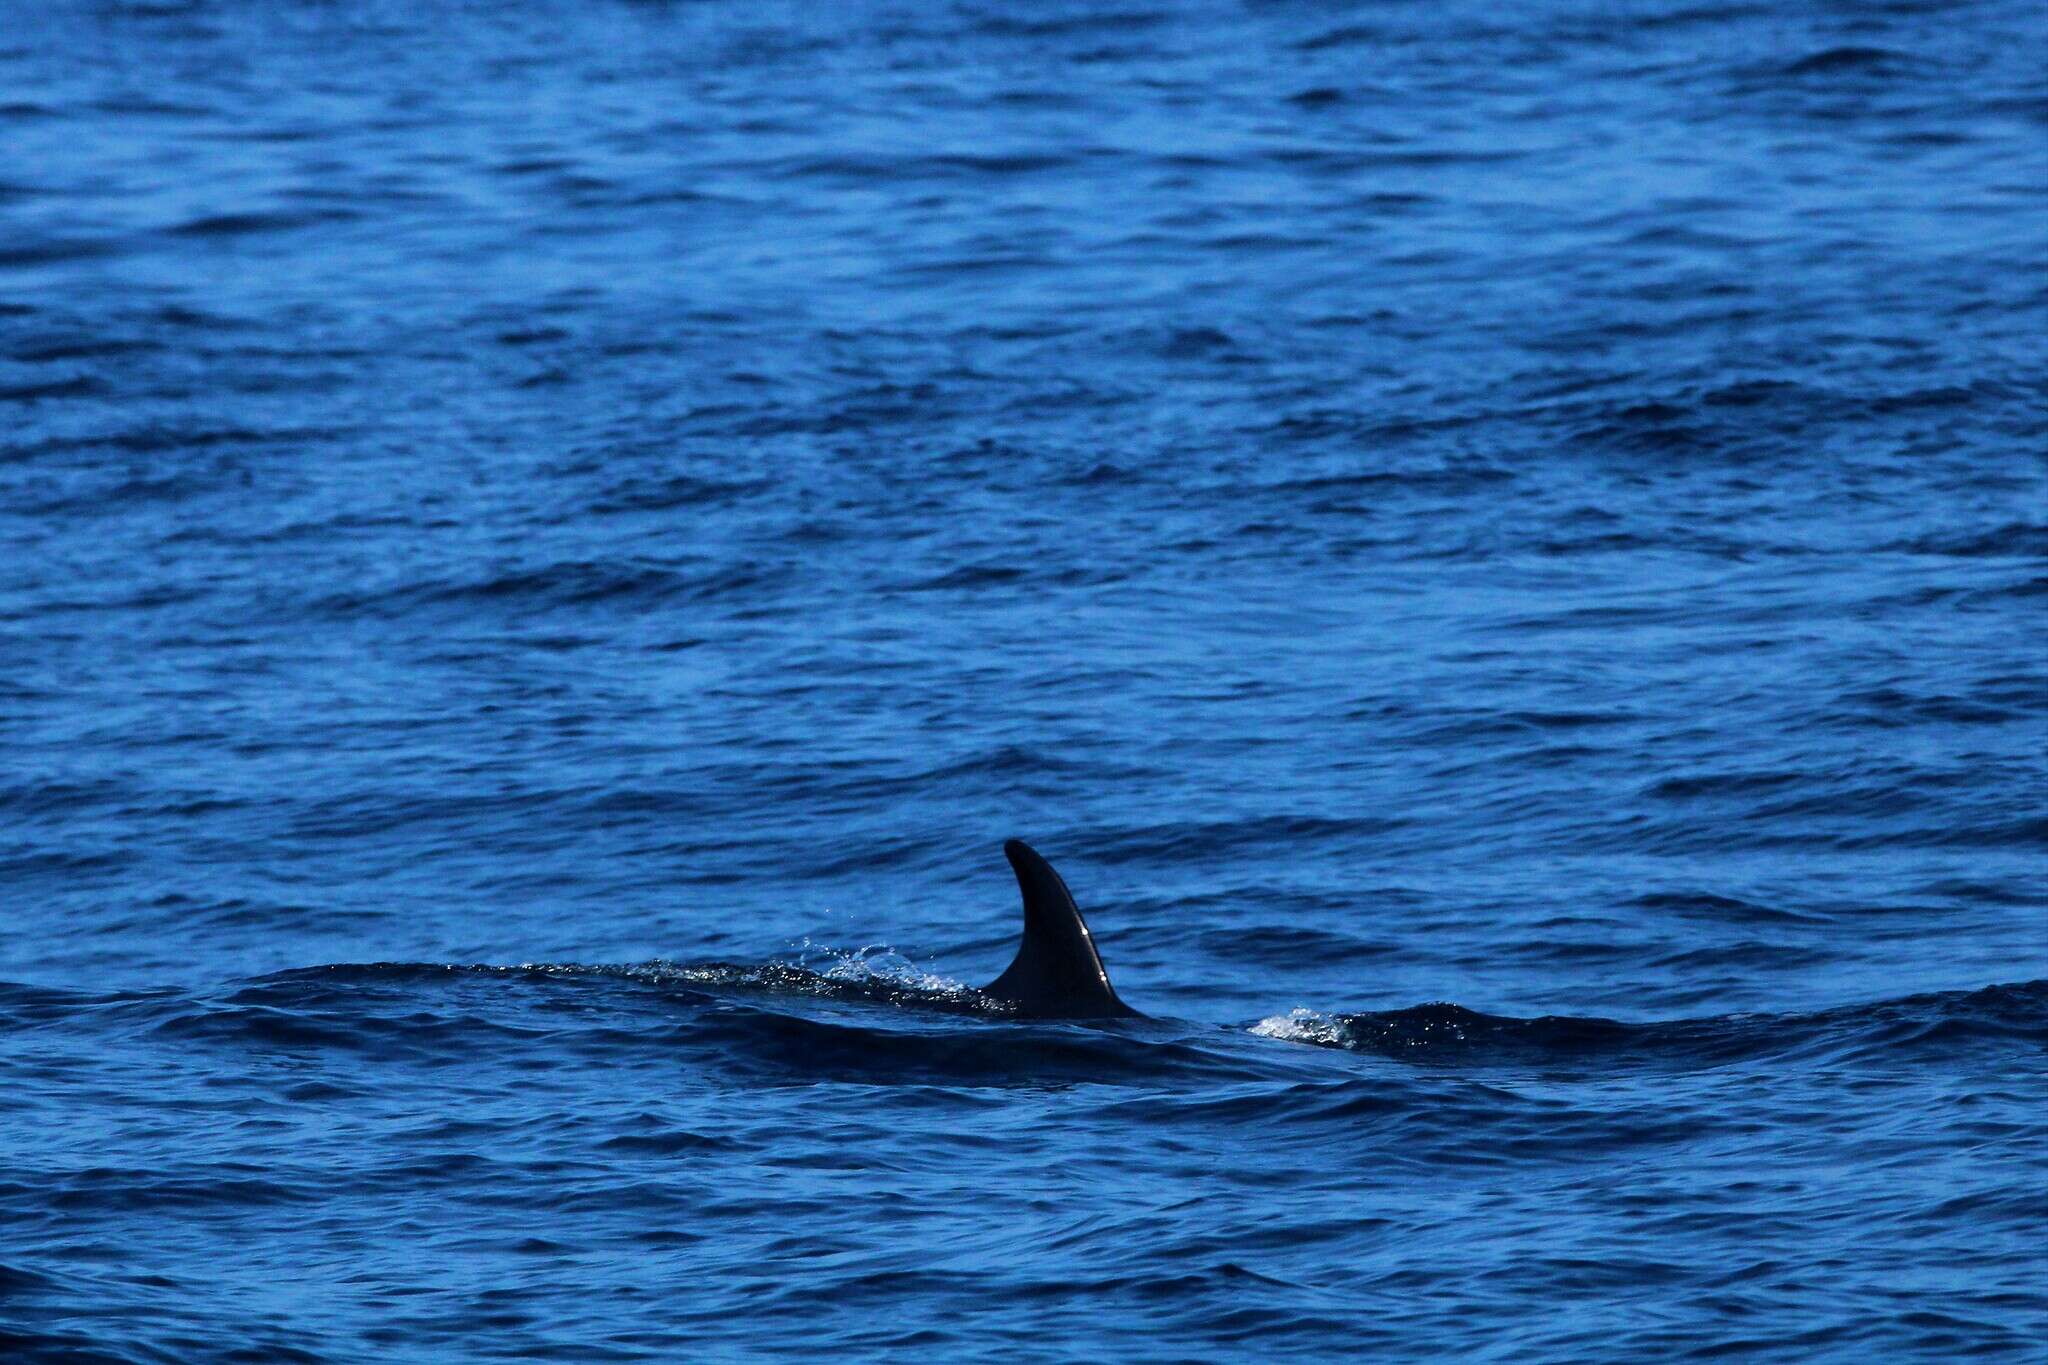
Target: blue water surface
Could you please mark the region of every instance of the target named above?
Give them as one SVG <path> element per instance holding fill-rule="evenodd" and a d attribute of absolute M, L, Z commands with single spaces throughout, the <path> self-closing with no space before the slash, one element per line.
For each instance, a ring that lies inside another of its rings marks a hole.
<path fill-rule="evenodd" d="M 101 1362 L 709 1359 L 2048 1359 L 2048 18 L 2024 0 L 1768 5 L 1716 0 L 739 3 L 64 0 L 8 10 L 0 65 L 0 1357 Z M 1014 951 L 1020 916 L 1000 842 L 1026 836 L 1065 872 L 1135 1022 L 1020 1020 L 973 993 Z"/>

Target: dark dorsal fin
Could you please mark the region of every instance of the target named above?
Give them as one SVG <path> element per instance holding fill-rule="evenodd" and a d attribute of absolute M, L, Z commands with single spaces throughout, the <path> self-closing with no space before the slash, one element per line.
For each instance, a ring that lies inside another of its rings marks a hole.
<path fill-rule="evenodd" d="M 1007 970 L 983 990 L 985 994 L 1015 1004 L 1022 1014 L 1047 1018 L 1131 1017 L 1137 1014 L 1121 1001 L 1110 983 L 1088 929 L 1069 890 L 1049 863 L 1021 840 L 1009 840 L 1004 849 L 1017 877 L 1023 898 L 1024 930 L 1018 953 Z"/>

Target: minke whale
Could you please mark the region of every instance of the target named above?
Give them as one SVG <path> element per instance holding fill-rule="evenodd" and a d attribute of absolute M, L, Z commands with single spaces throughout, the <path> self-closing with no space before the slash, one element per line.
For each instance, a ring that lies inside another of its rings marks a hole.
<path fill-rule="evenodd" d="M 1045 859 L 1021 840 L 1007 840 L 1003 848 L 1018 880 L 1023 901 L 1024 931 L 1016 957 L 1005 971 L 981 991 L 985 995 L 1012 1005 L 1021 1016 L 1050 1019 L 1080 1019 L 1144 1017 L 1123 1002 L 1112 986 L 1079 908 L 1061 877 Z"/>

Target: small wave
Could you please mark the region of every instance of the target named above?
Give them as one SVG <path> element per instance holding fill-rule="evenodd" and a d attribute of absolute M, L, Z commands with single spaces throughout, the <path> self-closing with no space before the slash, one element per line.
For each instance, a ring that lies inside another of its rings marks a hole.
<path fill-rule="evenodd" d="M 16 240 L 16 244 L 0 248 L 0 269 L 25 268 L 111 256 L 121 249 L 118 243 L 100 238 L 31 237 Z"/>
<path fill-rule="evenodd" d="M 1170 14 L 1162 10 L 1127 10 L 1088 14 L 1024 17 L 1012 14 L 997 14 L 980 18 L 975 25 L 979 32 L 992 36 L 1010 38 L 1052 38 L 1134 32 L 1155 28 L 1167 22 Z"/>
<path fill-rule="evenodd" d="M 295 991 L 270 987 L 243 991 L 226 1001 L 197 1002 L 160 1020 L 152 1032 L 182 1042 L 222 1044 L 230 1047 L 302 1053 L 349 1052 L 391 1061 L 458 1063 L 476 1057 L 479 1048 L 498 1041 L 535 1045 L 547 1036 L 545 1029 L 508 1024 L 468 1012 L 385 1016 L 345 999 L 320 1007 L 299 1000 Z"/>
<path fill-rule="evenodd" d="M 1157 342 L 1154 348 L 1159 355 L 1167 359 L 1192 359 L 1205 358 L 1236 349 L 1237 343 L 1228 333 L 1212 326 L 1194 326 L 1175 329 Z"/>
<path fill-rule="evenodd" d="M 90 486 L 26 503 L 26 509 L 39 515 L 104 514 L 139 505 L 180 502 L 219 487 L 224 478 L 219 472 L 205 474 L 175 475 L 164 477 L 131 477 L 109 485 L 94 487 Z"/>
<path fill-rule="evenodd" d="M 7 354 L 14 360 L 29 364 L 41 364 L 71 360 L 98 360 L 164 349 L 162 343 L 134 337 L 109 337 L 67 332 L 44 333 L 9 344 Z"/>
<path fill-rule="evenodd" d="M 1826 916 L 1762 904 L 1712 893 L 1659 891 L 1639 895 L 1630 902 L 1633 906 L 1659 914 L 1720 924 L 1785 923 L 1826 923 Z"/>
<path fill-rule="evenodd" d="M 1288 97 L 1288 102 L 1304 108 L 1324 108 L 1344 103 L 1346 98 L 1343 91 L 1335 87 L 1327 86 L 1318 86 L 1302 90 Z"/>
<path fill-rule="evenodd" d="M 1296 42 L 1294 46 L 1301 51 L 1312 52 L 1366 45 L 1377 45 L 1389 40 L 1389 30 L 1381 26 L 1354 23 L 1341 25 Z"/>
<path fill-rule="evenodd" d="M 881 181 L 977 181 L 990 176 L 1029 176 L 1071 168 L 1090 153 L 1084 151 L 1068 154 L 1029 152 L 884 155 L 848 153 L 797 156 L 767 163 L 761 168 L 769 175 L 792 180 L 866 185 Z"/>
<path fill-rule="evenodd" d="M 258 449 L 324 443 L 348 434 L 347 429 L 298 427 L 257 428 L 146 423 L 136 427 L 96 435 L 53 437 L 23 449 L 21 453 L 34 456 L 76 451 L 136 455 L 175 455 L 225 447 Z"/>
<path fill-rule="evenodd" d="M 0 1262 L 0 1295 L 47 1291 L 58 1287 L 60 1282 L 53 1277 L 21 1266 L 10 1266 Z M 4 1344 L 4 1338 L 0 1338 L 0 1344 Z"/>
<path fill-rule="evenodd" d="M 443 609 L 487 605 L 523 610 L 578 608 L 615 604 L 651 605 L 672 600 L 705 601 L 777 582 L 781 572 L 748 562 L 729 564 L 699 576 L 674 568 L 643 561 L 608 563 L 578 560 L 514 569 L 470 580 L 414 582 L 329 595 L 318 604 L 325 612 L 343 616 L 402 617 L 420 609 Z"/>
<path fill-rule="evenodd" d="M 1969 559 L 2007 557 L 2030 559 L 2048 558 L 2048 523 L 2014 521 L 1992 530 L 1926 535 L 1886 547 L 1895 552 L 1919 555 Z"/>
<path fill-rule="evenodd" d="M 1443 1002 L 1386 1012 L 1330 1013 L 1301 1008 L 1259 1020 L 1248 1031 L 1261 1036 L 1418 1062 L 1486 1064 L 1644 1062 L 1704 1066 L 1775 1055 L 1806 1054 L 1831 1062 L 1905 1061 L 1932 1048 L 1947 1054 L 1972 1043 L 2024 1042 L 2036 1046 L 2048 1043 L 2048 979 L 1976 990 L 1929 994 L 1800 1014 L 1738 1014 L 1639 1024 L 1598 1017 L 1551 1016 L 1524 1018 L 1491 1015 Z"/>
<path fill-rule="evenodd" d="M 100 778 L 86 781 L 39 780 L 33 779 L 10 785 L 0 785 L 0 813 L 18 817 L 69 813 L 108 805 L 125 797 L 129 791 L 125 785 L 112 779 Z"/>
<path fill-rule="evenodd" d="M 107 386 L 95 377 L 81 375 L 56 380 L 10 385 L 0 385 L 0 401 L 15 402 L 35 402 L 52 399 L 78 398 L 103 394 Z"/>
<path fill-rule="evenodd" d="M 665 478 L 628 480 L 606 491 L 589 509 L 598 515 L 675 510 L 683 507 L 720 503 L 765 491 L 771 486 L 764 481 L 724 481 L 676 475 Z"/>
<path fill-rule="evenodd" d="M 261 233 L 286 231 L 354 219 L 359 215 L 347 210 L 329 209 L 316 211 L 249 211 L 206 215 L 186 221 L 167 230 L 174 236 L 203 238 L 229 238 Z"/>
<path fill-rule="evenodd" d="M 1908 64 L 1910 58 L 1902 52 L 1876 47 L 1846 45 L 1825 49 L 1790 62 L 1782 68 L 1784 74 L 1792 76 L 1824 75 L 1848 72 L 1889 72 Z"/>
<path fill-rule="evenodd" d="M 990 562 L 981 564 L 962 566 L 940 575 L 906 584 L 905 591 L 938 591 L 995 587 L 1011 584 L 1025 577 L 1027 572 L 1024 568 L 1013 565 Z"/>
<path fill-rule="evenodd" d="M 1139 483 L 1144 481 L 1146 476 L 1141 472 L 1106 461 L 1101 461 L 1082 471 L 1066 477 L 1061 481 L 1070 485 L 1082 487 Z"/>

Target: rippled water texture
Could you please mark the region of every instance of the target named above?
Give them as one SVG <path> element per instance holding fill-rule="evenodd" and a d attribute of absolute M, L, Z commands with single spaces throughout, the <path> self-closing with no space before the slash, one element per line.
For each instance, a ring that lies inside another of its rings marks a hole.
<path fill-rule="evenodd" d="M 2035 4 L 1143 4 L 60 3 L 9 10 L 0 86 L 0 1357 L 108 1362 L 925 1355 L 931 1358 L 2039 1359 L 2048 1331 L 2048 274 L 2048 24 Z M 1034 841 L 1074 885 L 1122 997 L 1153 1018 L 1100 1026 L 1019 1020 L 977 995 L 1016 943 L 1005 836 Z"/>

